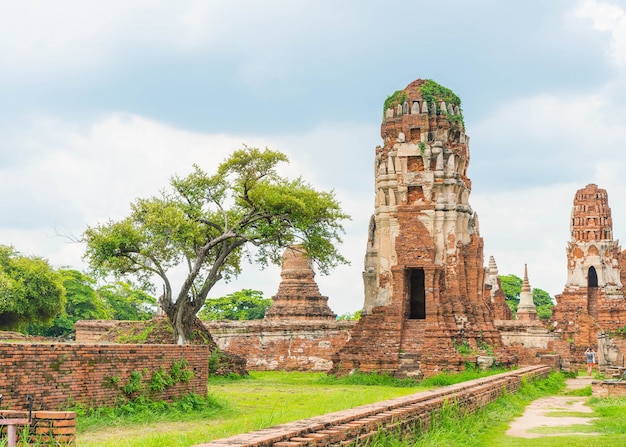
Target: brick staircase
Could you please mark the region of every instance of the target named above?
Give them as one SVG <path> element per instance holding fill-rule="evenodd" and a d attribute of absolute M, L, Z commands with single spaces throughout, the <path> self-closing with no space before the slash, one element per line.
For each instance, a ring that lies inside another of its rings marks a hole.
<path fill-rule="evenodd" d="M 409 320 L 404 321 L 404 325 L 399 356 L 399 366 L 396 375 L 400 377 L 410 377 L 421 376 L 420 363 L 426 323 L 424 320 Z"/>
<path fill-rule="evenodd" d="M 596 320 L 598 319 L 598 287 L 588 287 L 588 312 L 590 316 Z"/>

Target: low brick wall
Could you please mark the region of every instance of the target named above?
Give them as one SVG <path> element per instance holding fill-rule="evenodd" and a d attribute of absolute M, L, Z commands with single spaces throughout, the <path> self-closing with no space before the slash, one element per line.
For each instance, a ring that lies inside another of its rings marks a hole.
<path fill-rule="evenodd" d="M 258 371 L 273 370 L 300 371 L 329 371 L 332 366 L 331 356 L 348 342 L 355 321 L 319 320 L 289 320 L 275 321 L 253 320 L 240 322 L 234 321 L 205 322 L 219 348 L 230 353 L 238 355 L 246 359 L 248 370 Z"/>
<path fill-rule="evenodd" d="M 626 381 L 616 381 L 607 380 L 605 381 L 592 381 L 592 395 L 595 397 L 626 397 Z"/>
<path fill-rule="evenodd" d="M 537 321 L 501 320 L 497 320 L 493 323 L 500 332 L 503 342 L 505 346 L 519 345 L 528 350 L 536 350 L 542 352 L 552 349 L 554 342 L 561 339 L 561 334 L 551 331 L 544 325 Z"/>
<path fill-rule="evenodd" d="M 246 359 L 246 369 L 253 371 L 277 370 L 296 371 L 328 371 L 332 366 L 331 356 L 346 344 L 350 337 L 350 333 L 356 322 L 352 321 L 324 320 L 279 320 L 275 321 L 257 320 L 248 321 L 220 321 L 204 322 L 220 349 Z M 75 324 L 77 343 L 97 343 L 99 338 L 108 331 L 118 329 L 126 330 L 130 328 L 148 324 L 148 322 L 93 320 L 89 321 L 80 321 Z"/>
<path fill-rule="evenodd" d="M 76 413 L 67 411 L 33 411 L 31 420 L 28 426 L 29 439 L 28 444 L 63 446 L 68 445 L 75 445 L 76 431 Z M 0 418 L 5 419 L 28 419 L 29 415 L 29 411 L 0 410 Z M 3 425 L 0 437 L 0 445 L 6 437 L 7 429 Z M 17 433 L 19 438 L 23 433 L 23 426 L 17 426 Z M 20 439 L 19 442 L 23 442 L 27 440 Z"/>
<path fill-rule="evenodd" d="M 524 380 L 547 376 L 553 369 L 546 365 L 534 365 L 505 373 L 384 401 L 281 425 L 270 428 L 213 441 L 195 447 L 256 447 L 335 446 L 346 445 L 357 440 L 361 442 L 382 430 L 404 431 L 415 428 L 424 430 L 429 427 L 433 416 L 437 415 L 446 404 L 454 402 L 468 411 L 473 411 L 494 401 L 502 395 L 503 391 L 514 392 L 520 388 Z"/>
<path fill-rule="evenodd" d="M 155 399 L 169 400 L 191 392 L 204 395 L 207 391 L 209 347 L 193 345 L 178 346 L 174 345 L 70 344 L 56 343 L 0 343 L 0 392 L 3 396 L 3 407 L 14 409 L 28 409 L 27 394 L 33 396 L 33 408 L 37 410 L 53 410 L 64 409 L 75 402 L 88 406 L 112 406 L 117 398 L 124 395 L 120 388 L 128 383 L 133 372 L 141 373 L 143 389 L 148 389 L 152 373 L 162 367 L 168 372 L 175 363 L 185 358 L 189 365 L 186 369 L 193 372 L 193 377 L 185 382 L 179 382 L 162 391 L 154 391 L 150 396 Z"/>

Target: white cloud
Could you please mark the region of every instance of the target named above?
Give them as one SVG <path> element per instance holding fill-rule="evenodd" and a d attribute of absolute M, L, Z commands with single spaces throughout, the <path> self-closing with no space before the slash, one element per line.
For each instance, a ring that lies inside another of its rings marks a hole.
<path fill-rule="evenodd" d="M 125 213 L 132 198 L 153 194 L 166 185 L 171 174 L 188 172 L 194 162 L 207 166 L 216 166 L 230 151 L 241 146 L 242 140 L 224 135 L 203 135 L 179 130 L 135 115 L 113 114 L 83 129 L 49 117 L 38 117 L 31 128 L 21 130 L 25 140 L 30 141 L 30 157 L 22 161 L 18 168 L 3 172 L 0 183 L 5 189 L 17 185 L 48 202 L 57 204 L 60 210 L 65 209 L 81 213 L 91 224 L 94 219 L 115 218 Z"/>
<path fill-rule="evenodd" d="M 29 146 L 28 157 L 13 165 L 6 166 L 0 170 L 0 189 L 12 192 L 0 205 L 0 244 L 13 244 L 16 249 L 45 257 L 58 266 L 69 265 L 80 269 L 82 252 L 74 245 L 69 246 L 66 239 L 56 236 L 57 233 L 79 237 L 87 226 L 108 220 L 121 218 L 128 213 L 130 203 L 136 198 L 156 194 L 166 186 L 171 175 L 188 173 L 195 162 L 210 171 L 234 149 L 241 147 L 242 138 L 223 135 L 202 135 L 180 130 L 133 115 L 114 114 L 83 128 L 48 117 L 37 117 L 11 139 Z M 254 145 L 254 138 L 247 140 Z"/>
<path fill-rule="evenodd" d="M 544 94 L 513 100 L 501 106 L 480 122 L 471 125 L 469 131 L 472 135 L 483 134 L 491 139 L 487 143 L 507 141 L 512 146 L 520 139 L 533 139 L 545 147 L 550 145 L 550 152 L 571 152 L 570 144 L 576 147 L 604 145 L 609 150 L 625 138 L 619 131 L 626 124 L 609 119 L 613 112 L 613 106 L 602 92 L 577 95 L 564 95 Z M 524 150 L 531 155 L 534 148 L 530 147 Z M 558 142 L 558 146 L 552 145 Z"/>
<path fill-rule="evenodd" d="M 39 75 L 42 71 L 51 74 L 64 74 L 101 68 L 129 50 L 150 50 L 155 48 L 190 49 L 204 43 L 217 43 L 227 30 L 228 25 L 220 17 L 220 12 L 228 2 L 206 2 L 188 1 L 172 2 L 153 0 L 95 2 L 91 1 L 65 0 L 54 2 L 26 0 L 20 2 L 4 3 L 0 16 L 0 66 L 13 73 Z"/>
<path fill-rule="evenodd" d="M 624 9 L 612 2 L 601 1 L 597 0 L 581 0 L 572 13 L 578 18 L 591 20 L 593 29 L 611 34 L 610 35 L 610 47 L 607 52 L 613 63 L 622 67 L 626 67 L 626 13 Z"/>
<path fill-rule="evenodd" d="M 262 148 L 266 146 L 285 152 L 290 156 L 291 163 L 281 169 L 284 174 L 293 177 L 300 175 L 320 190 L 334 189 L 345 210 L 354 219 L 345 225 L 347 233 L 341 251 L 353 264 L 333 271 L 328 277 L 318 277 L 321 293 L 328 296 L 335 312 L 344 313 L 361 308 L 363 299 L 361 281 L 362 260 L 368 219 L 372 209 L 372 193 L 349 180 L 351 173 L 349 159 L 362 139 L 355 137 L 363 131 L 361 126 L 351 124 L 320 127 L 303 135 L 269 136 L 204 134 L 185 131 L 135 115 L 115 112 L 83 127 L 46 116 L 38 116 L 10 136 L 18 151 L 22 149 L 19 143 L 28 147 L 27 155 L 17 163 L 0 168 L 0 189 L 13 192 L 0 206 L 0 244 L 13 245 L 21 252 L 46 257 L 57 267 L 66 266 L 82 269 L 83 245 L 71 243 L 56 233 L 79 237 L 87 226 L 128 215 L 130 203 L 137 198 L 156 194 L 165 187 L 173 174 L 185 175 L 195 162 L 210 172 L 230 153 L 245 144 Z M 276 293 L 280 279 L 280 268 L 272 267 L 261 273 L 255 265 L 246 265 L 242 276 L 229 284 L 221 283 L 212 291 L 211 296 L 220 296 L 244 288 L 261 289 L 268 297 Z M 327 147 L 320 151 L 320 143 L 330 140 L 338 142 L 345 152 L 326 157 L 334 151 Z M 373 147 L 365 147 L 368 153 L 373 153 Z"/>
<path fill-rule="evenodd" d="M 566 280 L 567 270 L 565 251 L 569 237 L 569 219 L 574 195 L 576 191 L 586 185 L 568 184 L 556 184 L 543 187 L 533 187 L 516 191 L 492 191 L 482 194 L 472 194 L 470 201 L 474 210 L 478 212 L 480 224 L 480 231 L 485 243 L 485 261 L 493 254 L 501 275 L 514 274 L 523 278 L 524 264 L 528 264 L 530 285 L 546 290 L 552 295 L 561 293 Z"/>
<path fill-rule="evenodd" d="M 160 0 L 111 1 L 99 2 L 76 0 L 44 1 L 25 0 L 18 2 L 4 2 L 0 8 L 0 60 L 1 76 L 11 80 L 40 79 L 44 73 L 48 80 L 60 76 L 75 76 L 85 72 L 103 71 L 123 61 L 126 66 L 130 57 L 134 61 L 163 51 L 162 58 L 176 54 L 180 57 L 192 52 L 197 59 L 207 60 L 206 51 L 234 60 L 244 83 L 254 85 L 265 81 L 282 80 L 300 68 L 294 58 L 307 46 L 318 47 L 315 54 L 327 56 L 341 51 L 336 39 L 344 33 L 357 29 L 352 16 L 354 11 L 350 5 L 333 5 L 332 10 L 316 2 L 293 2 L 286 0 L 273 0 L 261 2 L 246 0 L 183 0 L 175 2 Z"/>
<path fill-rule="evenodd" d="M 490 160 L 504 175 L 502 180 L 491 184 L 486 178 L 473 179 L 481 187 L 474 189 L 470 202 L 479 215 L 481 234 L 485 241 L 485 256 L 494 255 L 501 274 L 515 274 L 522 277 L 524 264 L 528 263 L 531 285 L 546 290 L 554 295 L 562 292 L 567 273 L 565 249 L 570 238 L 569 219 L 575 192 L 592 182 L 607 190 L 613 213 L 614 238 L 626 237 L 626 208 L 618 199 L 626 194 L 623 174 L 626 170 L 626 123 L 621 119 L 623 106 L 616 98 L 621 86 L 617 83 L 604 85 L 592 92 L 576 95 L 545 94 L 514 100 L 496 109 L 482 121 L 470 127 L 474 163 L 489 164 Z M 518 181 L 514 182 L 506 178 L 518 175 Z M 484 169 L 481 175 L 487 177 L 491 174 Z"/>

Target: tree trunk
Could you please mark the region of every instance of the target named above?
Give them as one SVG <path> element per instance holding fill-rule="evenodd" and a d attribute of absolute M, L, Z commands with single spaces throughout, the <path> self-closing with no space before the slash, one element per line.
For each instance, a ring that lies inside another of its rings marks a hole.
<path fill-rule="evenodd" d="M 193 339 L 193 324 L 196 317 L 194 310 L 188 303 L 180 303 L 177 302 L 170 308 L 170 312 L 167 312 L 168 317 L 173 328 L 174 334 L 174 340 L 177 345 L 189 344 Z"/>

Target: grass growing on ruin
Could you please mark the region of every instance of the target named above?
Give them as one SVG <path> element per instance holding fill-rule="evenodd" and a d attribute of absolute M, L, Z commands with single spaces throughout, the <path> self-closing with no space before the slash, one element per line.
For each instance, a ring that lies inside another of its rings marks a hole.
<path fill-rule="evenodd" d="M 365 445 L 369 447 L 423 447 L 446 446 L 472 447 L 500 445 L 497 439 L 501 433 L 505 432 L 509 422 L 523 413 L 525 406 L 532 401 L 540 397 L 558 393 L 564 386 L 564 377 L 560 374 L 553 374 L 546 380 L 524 384 L 517 394 L 506 394 L 485 408 L 479 409 L 474 413 L 467 414 L 464 410 L 454 403 L 447 405 L 433 421 L 431 429 L 422 433 L 415 433 L 403 438 L 392 434 L 383 433 Z M 507 443 L 502 445 L 511 445 L 507 437 Z"/>
<path fill-rule="evenodd" d="M 473 364 L 468 363 L 465 370 L 455 374 L 442 373 L 428 378 L 421 381 L 420 384 L 427 387 L 439 387 L 451 385 L 471 380 L 507 372 L 508 370 L 502 367 L 496 367 L 482 371 Z"/>
<path fill-rule="evenodd" d="M 326 384 L 334 384 L 357 385 L 369 386 L 373 385 L 399 387 L 414 387 L 418 386 L 426 389 L 450 385 L 466 381 L 489 376 L 506 372 L 506 368 L 494 368 L 482 371 L 473 364 L 468 363 L 464 371 L 457 373 L 441 373 L 422 380 L 418 380 L 410 378 L 400 379 L 394 377 L 388 374 L 366 373 L 357 371 L 349 375 L 340 377 L 329 375 L 324 375 L 320 377 L 319 382 Z"/>
<path fill-rule="evenodd" d="M 211 418 L 217 415 L 228 411 L 228 404 L 210 395 L 202 397 L 192 393 L 177 400 L 171 404 L 161 401 L 153 401 L 141 398 L 131 402 L 127 401 L 121 402 L 113 408 L 107 408 L 87 409 L 81 406 L 77 406 L 73 409 L 77 412 L 77 424 L 80 431 L 96 430 L 102 428 L 114 426 L 129 425 L 149 421 L 153 422 L 194 420 L 207 418 Z"/>

